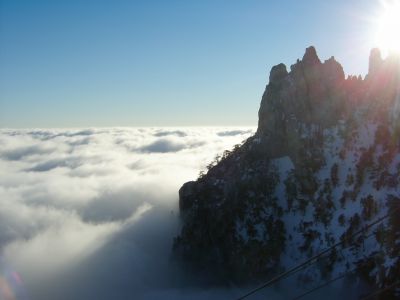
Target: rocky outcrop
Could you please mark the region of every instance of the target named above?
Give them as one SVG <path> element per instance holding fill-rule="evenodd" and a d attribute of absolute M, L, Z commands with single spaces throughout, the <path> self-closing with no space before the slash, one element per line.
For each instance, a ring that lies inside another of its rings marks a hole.
<path fill-rule="evenodd" d="M 321 64 L 314 47 L 309 47 L 306 51 L 302 60 L 291 66 L 291 72 L 287 74 L 286 67 L 282 64 L 273 67 L 270 74 L 270 81 L 263 95 L 260 108 L 257 135 L 262 136 L 267 143 L 267 150 L 271 157 L 278 157 L 290 154 L 289 152 L 297 152 L 302 131 L 298 124 L 314 124 L 321 127 L 327 127 L 338 122 L 344 112 L 343 108 L 346 104 L 345 76 L 342 66 L 332 57 Z"/>
<path fill-rule="evenodd" d="M 183 229 L 174 242 L 174 254 L 176 258 L 197 269 L 209 269 L 220 278 L 228 278 L 239 283 L 267 278 L 346 238 L 366 224 L 391 211 L 400 202 L 400 159 L 399 140 L 396 132 L 400 103 L 399 62 L 391 57 L 383 60 L 376 49 L 371 52 L 369 73 L 364 80 L 359 75 L 346 78 L 342 67 L 333 57 L 321 62 L 314 47 L 308 47 L 302 59 L 292 65 L 289 72 L 284 64 L 278 64 L 271 69 L 269 81 L 261 100 L 257 133 L 231 151 L 226 151 L 219 161 L 196 181 L 186 183 L 179 191 L 179 203 Z M 400 239 L 384 239 L 373 231 L 369 237 L 347 242 L 353 245 L 352 249 L 337 249 L 341 254 L 334 252 L 319 265 L 298 275 L 300 279 L 313 281 L 336 275 L 355 266 L 360 266 L 359 274 L 372 285 L 379 285 L 400 275 L 400 262 L 398 258 Z M 380 226 L 382 233 L 394 232 L 400 237 L 398 222 L 391 221 Z M 378 252 L 382 255 L 379 263 L 371 257 Z M 368 268 L 361 267 L 368 262 Z"/>
<path fill-rule="evenodd" d="M 381 68 L 383 64 L 383 61 L 380 50 L 376 48 L 375 48 L 371 50 L 369 60 L 369 70 L 368 74 L 373 77 L 374 76 L 378 73 Z"/>

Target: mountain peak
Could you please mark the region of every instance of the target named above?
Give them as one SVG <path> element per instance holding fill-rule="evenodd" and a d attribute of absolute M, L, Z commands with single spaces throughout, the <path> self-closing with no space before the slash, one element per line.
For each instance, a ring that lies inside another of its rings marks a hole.
<path fill-rule="evenodd" d="M 317 52 L 314 46 L 307 47 L 304 55 L 302 61 L 305 65 L 312 65 L 321 64 L 321 62 L 317 54 Z"/>
<path fill-rule="evenodd" d="M 344 84 L 345 78 L 344 72 L 342 66 L 332 57 L 322 64 L 315 49 L 312 45 L 306 49 L 303 59 L 292 66 L 290 72 L 288 73 L 284 64 L 275 65 L 271 70 L 269 83 L 266 88 L 262 98 L 259 113 L 259 121 L 257 133 L 261 136 L 268 137 L 274 140 L 280 150 L 275 154 L 279 155 L 285 151 L 287 143 L 287 136 L 291 131 L 296 131 L 299 123 L 331 124 L 337 121 L 338 117 L 335 113 L 342 104 L 344 100 L 344 95 L 337 92 Z"/>
<path fill-rule="evenodd" d="M 332 57 L 321 63 L 314 47 L 308 47 L 304 56 L 287 71 L 285 64 L 278 64 L 271 69 L 269 81 L 261 100 L 257 133 L 232 151 L 228 151 L 197 180 L 184 184 L 179 193 L 181 215 L 183 223 L 181 233 L 174 241 L 174 254 L 197 269 L 211 269 L 224 280 L 228 278 L 241 283 L 272 277 L 342 240 L 353 249 L 335 249 L 323 263 L 298 275 L 297 279 L 305 282 L 311 279 L 314 285 L 341 274 L 347 268 L 361 270 L 353 273 L 367 279 L 373 290 L 400 277 L 400 225 L 394 219 L 382 224 L 376 234 L 350 239 L 353 233 L 393 211 L 400 201 L 400 162 L 399 133 L 393 125 L 400 113 L 400 90 L 397 63 L 393 58 L 382 60 L 379 51 L 372 50 L 370 60 L 370 74 L 366 80 L 356 76 L 345 77 L 342 66 Z M 377 250 L 380 254 L 382 262 L 376 260 Z M 397 236 L 391 240 L 384 236 Z"/>
<path fill-rule="evenodd" d="M 269 79 L 269 83 L 276 84 L 282 81 L 288 74 L 285 64 L 281 63 L 277 65 L 276 65 L 271 68 Z"/>
<path fill-rule="evenodd" d="M 321 63 L 315 48 L 311 46 L 306 49 L 302 60 L 297 60 L 288 73 L 284 64 L 278 64 L 271 69 L 269 81 L 261 100 L 257 135 L 273 140 L 278 150 L 277 155 L 284 153 L 298 131 L 301 124 L 328 127 L 335 125 L 341 119 L 345 119 L 354 114 L 362 107 L 369 116 L 382 117 L 377 115 L 391 116 L 390 120 L 400 120 L 397 115 L 400 105 L 400 56 L 390 55 L 383 61 L 379 49 L 372 49 L 369 60 L 369 73 L 364 81 L 360 76 L 349 76 L 346 80 L 343 68 L 333 56 Z M 275 147 L 268 147 L 269 151 Z"/>
<path fill-rule="evenodd" d="M 368 74 L 372 74 L 370 75 L 376 74 L 382 65 L 383 61 L 382 57 L 381 52 L 378 48 L 374 48 L 370 51 L 369 62 L 369 70 Z"/>

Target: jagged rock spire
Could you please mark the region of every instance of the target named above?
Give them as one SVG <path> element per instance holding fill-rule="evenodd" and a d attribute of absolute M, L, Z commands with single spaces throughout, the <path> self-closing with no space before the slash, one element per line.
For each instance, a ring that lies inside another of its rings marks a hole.
<path fill-rule="evenodd" d="M 278 83 L 284 79 L 288 74 L 286 67 L 283 63 L 273 66 L 270 72 L 269 82 L 273 84 Z"/>
<path fill-rule="evenodd" d="M 323 63 L 319 59 L 315 48 L 311 46 L 306 49 L 302 60 L 291 66 L 291 71 L 288 73 L 284 64 L 277 65 L 272 68 L 270 74 L 270 80 L 263 95 L 259 111 L 259 120 L 257 134 L 263 136 L 267 136 L 274 141 L 274 145 L 279 145 L 275 148 L 281 150 L 285 148 L 284 141 L 287 142 L 286 136 L 292 132 L 296 132 L 298 122 L 321 124 L 328 124 L 335 123 L 338 116 L 334 113 L 343 105 L 344 97 L 342 85 L 345 79 L 345 77 L 342 66 L 332 57 Z M 270 151 L 274 147 L 269 147 Z"/>
<path fill-rule="evenodd" d="M 302 61 L 305 65 L 310 65 L 321 64 L 321 62 L 317 54 L 316 50 L 314 46 L 307 47 L 304 55 Z"/>
<path fill-rule="evenodd" d="M 377 48 L 373 48 L 370 53 L 369 60 L 369 75 L 373 75 L 377 73 L 377 72 L 381 67 L 383 63 L 383 61 L 380 50 Z"/>

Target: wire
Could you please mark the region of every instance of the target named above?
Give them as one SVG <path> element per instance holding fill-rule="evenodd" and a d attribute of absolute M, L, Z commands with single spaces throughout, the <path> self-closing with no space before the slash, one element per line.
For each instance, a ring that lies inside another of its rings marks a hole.
<path fill-rule="evenodd" d="M 369 299 L 380 294 L 393 288 L 397 285 L 400 284 L 400 280 L 397 281 L 390 285 L 382 289 L 372 293 L 360 299 L 360 300 L 364 300 Z"/>
<path fill-rule="evenodd" d="M 340 279 L 344 278 L 344 277 L 353 273 L 359 269 L 364 265 L 367 263 L 365 262 L 351 270 L 344 273 L 330 280 L 329 280 L 322 284 L 313 288 L 294 298 L 291 300 L 296 300 L 301 298 L 326 286 Z M 381 253 L 379 252 L 369 257 L 370 258 L 375 257 L 381 255 Z M 370 235 L 366 238 L 372 237 L 374 233 Z"/>
<path fill-rule="evenodd" d="M 395 210 L 391 212 L 371 223 L 365 226 L 361 229 L 357 231 L 345 239 L 337 243 L 330 247 L 325 249 L 316 255 L 310 258 L 304 262 L 274 277 L 258 287 L 245 294 L 236 300 L 242 300 L 267 287 L 274 283 L 279 281 L 295 273 L 318 260 L 320 257 L 327 253 L 331 250 L 343 244 L 348 240 L 354 237 L 359 234 L 364 232 L 368 230 L 375 225 L 381 222 L 392 215 L 400 209 L 400 206 L 395 209 Z"/>
<path fill-rule="evenodd" d="M 307 295 L 312 293 L 334 282 L 345 277 L 345 276 L 349 274 L 350 273 L 344 273 L 330 280 L 325 282 L 325 283 L 307 291 L 300 295 L 295 297 L 296 298 L 292 298 L 292 300 L 296 300 L 302 298 Z M 354 271 L 353 269 L 352 273 Z"/>

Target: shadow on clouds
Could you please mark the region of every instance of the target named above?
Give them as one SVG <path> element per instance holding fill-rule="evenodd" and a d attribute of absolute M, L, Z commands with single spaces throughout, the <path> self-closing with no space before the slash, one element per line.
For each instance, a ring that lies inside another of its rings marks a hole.
<path fill-rule="evenodd" d="M 222 137 L 227 136 L 231 136 L 244 135 L 251 134 L 252 132 L 252 130 L 227 130 L 229 131 L 225 131 L 217 132 L 217 135 Z"/>
<path fill-rule="evenodd" d="M 160 153 L 177 152 L 181 150 L 185 149 L 186 145 L 175 141 L 171 141 L 166 139 L 161 139 L 139 148 L 139 150 L 143 152 L 152 153 Z"/>

